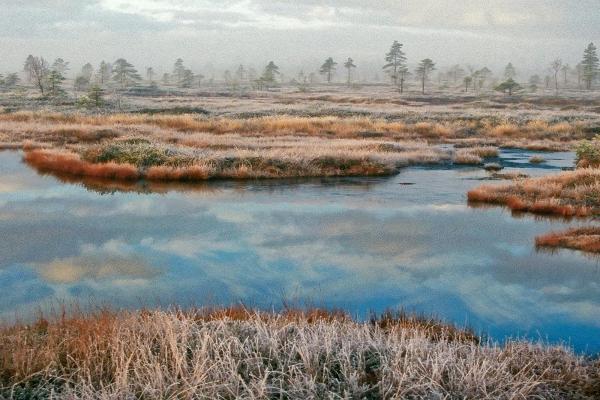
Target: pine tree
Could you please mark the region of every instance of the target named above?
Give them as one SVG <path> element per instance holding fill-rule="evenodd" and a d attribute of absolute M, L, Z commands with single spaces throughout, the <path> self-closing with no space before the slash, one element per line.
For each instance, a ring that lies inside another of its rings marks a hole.
<path fill-rule="evenodd" d="M 62 88 L 62 83 L 65 79 L 61 72 L 54 69 L 49 72 L 47 79 L 48 87 L 48 95 L 55 98 L 61 96 L 65 94 L 64 90 Z"/>
<path fill-rule="evenodd" d="M 138 81 L 142 79 L 138 72 L 134 67 L 134 66 L 121 57 L 120 59 L 116 60 L 113 66 L 113 80 L 118 83 L 121 89 L 125 89 L 130 86 L 134 85 Z"/>
<path fill-rule="evenodd" d="M 176 77 L 178 86 L 179 85 L 181 85 L 185 71 L 186 68 L 185 68 L 183 60 L 180 58 L 178 58 L 175 63 L 173 69 L 173 76 Z"/>
<path fill-rule="evenodd" d="M 182 77 L 180 82 L 180 86 L 183 88 L 189 88 L 193 85 L 195 77 L 193 72 L 189 69 L 184 69 Z"/>
<path fill-rule="evenodd" d="M 328 84 L 329 83 L 331 83 L 332 75 L 335 71 L 335 67 L 338 63 L 334 62 L 333 58 L 329 57 L 324 63 L 321 67 L 319 71 L 321 74 L 326 75 Z"/>
<path fill-rule="evenodd" d="M 350 86 L 352 78 L 352 69 L 356 68 L 356 66 L 352 58 L 348 58 L 344 65 L 344 66 L 347 70 L 347 82 L 348 86 Z"/>
<path fill-rule="evenodd" d="M 272 84 L 274 84 L 276 80 L 276 76 L 280 74 L 279 69 L 279 67 L 272 61 L 271 60 L 267 66 L 266 66 L 264 71 L 263 74 L 259 80 L 261 81 L 261 87 L 263 83 L 264 85 L 268 86 L 267 87 Z"/>
<path fill-rule="evenodd" d="M 422 84 L 422 93 L 425 94 L 425 84 L 428 79 L 431 72 L 435 69 L 435 65 L 431 59 L 428 58 L 421 61 L 417 67 L 416 72 L 419 77 Z"/>
<path fill-rule="evenodd" d="M 506 80 L 511 79 L 515 79 L 517 74 L 516 70 L 513 65 L 513 64 L 509 62 L 505 68 L 504 75 L 504 76 Z"/>
<path fill-rule="evenodd" d="M 100 64 L 97 74 L 97 80 L 100 85 L 105 85 L 109 81 L 112 74 L 112 68 L 111 64 L 107 63 L 103 60 Z"/>
<path fill-rule="evenodd" d="M 385 60 L 387 63 L 383 68 L 391 73 L 391 78 L 396 86 L 398 82 L 398 73 L 399 69 L 405 66 L 406 58 L 405 54 L 402 50 L 403 44 L 399 43 L 398 41 L 394 41 L 389 51 L 386 55 Z"/>
<path fill-rule="evenodd" d="M 586 88 L 590 90 L 594 81 L 598 75 L 600 70 L 600 59 L 598 58 L 597 49 L 594 43 L 590 43 L 585 50 L 582 63 L 583 71 L 583 80 L 586 84 Z"/>
<path fill-rule="evenodd" d="M 51 69 L 57 72 L 61 75 L 64 76 L 64 75 L 69 69 L 69 62 L 64 61 L 62 58 L 57 58 L 54 62 Z"/>
<path fill-rule="evenodd" d="M 513 92 L 517 91 L 522 89 L 520 85 L 511 78 L 508 78 L 507 80 L 494 88 L 497 92 L 498 91 L 508 94 L 510 96 L 512 96 Z"/>
<path fill-rule="evenodd" d="M 90 88 L 88 93 L 88 97 L 92 103 L 95 107 L 100 107 L 104 104 L 104 100 L 103 97 L 104 93 L 103 89 L 99 86 L 95 85 Z"/>
<path fill-rule="evenodd" d="M 86 63 L 82 68 L 80 75 L 85 78 L 89 81 L 91 81 L 92 75 L 93 77 L 94 70 L 93 66 L 89 63 Z"/>
<path fill-rule="evenodd" d="M 23 71 L 26 72 L 27 76 L 27 82 L 30 83 L 34 80 L 34 76 L 33 71 L 32 71 L 35 60 L 34 56 L 30 54 L 27 58 L 24 64 L 24 68 Z"/>

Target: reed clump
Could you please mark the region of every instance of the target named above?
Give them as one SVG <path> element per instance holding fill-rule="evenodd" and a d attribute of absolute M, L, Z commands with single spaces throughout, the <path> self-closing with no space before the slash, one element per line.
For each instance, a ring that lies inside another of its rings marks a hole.
<path fill-rule="evenodd" d="M 507 206 L 513 211 L 569 217 L 586 217 L 600 214 L 600 169 L 583 168 L 575 171 L 564 172 L 559 174 L 535 178 L 521 179 L 505 185 L 483 185 L 468 192 L 468 202 L 480 202 Z"/>
<path fill-rule="evenodd" d="M 481 343 L 470 332 L 430 320 L 391 313 L 363 322 L 356 322 L 344 314 L 318 310 L 266 313 L 236 307 L 229 309 L 210 309 L 126 312 L 103 311 L 48 320 L 43 318 L 32 324 L 8 326 L 0 330 L 0 397 L 8 399 L 101 399 L 156 398 L 170 399 L 229 398 L 267 399 L 272 398 L 457 398 L 502 399 L 529 398 L 560 399 L 568 398 L 595 399 L 600 394 L 599 361 L 576 355 L 566 348 L 513 340 L 501 346 L 489 342 Z"/>
<path fill-rule="evenodd" d="M 594 227 L 584 227 L 574 228 L 559 232 L 552 232 L 543 235 L 537 236 L 535 240 L 536 248 L 545 249 L 554 249 L 563 248 L 577 250 L 590 253 L 600 253 L 600 227 Z"/>

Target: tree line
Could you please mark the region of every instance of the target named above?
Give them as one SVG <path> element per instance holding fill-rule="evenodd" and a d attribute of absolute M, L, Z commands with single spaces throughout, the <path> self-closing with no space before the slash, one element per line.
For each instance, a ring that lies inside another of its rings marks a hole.
<path fill-rule="evenodd" d="M 80 101 L 100 105 L 104 91 L 109 87 L 116 91 L 124 91 L 135 86 L 144 79 L 135 67 L 124 58 L 120 58 L 112 63 L 102 61 L 96 68 L 88 62 L 77 73 L 73 82 L 73 90 L 76 97 L 83 92 Z M 543 79 L 538 75 L 531 76 L 527 83 L 530 90 L 534 91 L 544 83 L 547 89 L 553 87 L 558 93 L 559 87 L 567 85 L 569 76 L 576 74 L 578 88 L 592 89 L 595 80 L 600 77 L 600 63 L 596 46 L 591 42 L 584 50 L 582 61 L 572 68 L 560 59 L 554 60 L 548 68 L 548 73 Z M 381 68 L 388 76 L 392 85 L 398 88 L 400 94 L 405 91 L 408 78 L 412 76 L 419 84 L 421 92 L 425 93 L 436 67 L 435 62 L 429 58 L 421 59 L 412 73 L 408 68 L 407 57 L 400 42 L 395 40 L 384 57 L 385 63 Z M 29 55 L 26 60 L 23 68 L 27 82 L 37 88 L 43 97 L 57 98 L 66 95 L 64 85 L 66 72 L 70 70 L 70 63 L 58 57 L 52 64 L 42 57 Z M 228 70 L 223 73 L 223 80 L 232 87 L 246 81 L 258 90 L 271 88 L 283 80 L 283 76 L 275 62 L 271 60 L 264 68 L 260 75 L 252 68 L 246 68 L 241 64 L 234 73 Z M 444 72 L 438 74 L 439 81 L 462 85 L 465 92 L 481 90 L 492 77 L 492 71 L 486 67 L 476 69 L 470 66 L 466 69 L 456 64 Z M 201 87 L 205 79 L 204 75 L 196 73 L 185 66 L 183 59 L 179 58 L 174 62 L 172 73 L 164 73 L 160 79 L 163 85 L 175 85 L 182 88 Z M 516 81 L 517 69 L 510 63 L 504 68 L 503 81 L 492 88 L 510 95 L 525 88 Z M 332 57 L 328 57 L 317 71 L 328 83 L 332 83 L 338 64 Z M 0 87 L 9 88 L 17 86 L 21 81 L 18 72 L 0 76 Z M 350 85 L 355 81 L 354 72 L 357 66 L 352 58 L 348 57 L 344 64 L 346 85 Z M 315 73 L 306 74 L 302 71 L 290 81 L 303 87 L 316 81 Z M 146 80 L 152 86 L 156 86 L 157 78 L 153 67 L 145 69 Z"/>

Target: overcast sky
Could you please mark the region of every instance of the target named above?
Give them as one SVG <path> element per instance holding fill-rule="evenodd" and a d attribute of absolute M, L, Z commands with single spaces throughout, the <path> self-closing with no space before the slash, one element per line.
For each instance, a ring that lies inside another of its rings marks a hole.
<path fill-rule="evenodd" d="M 330 55 L 340 62 L 352 56 L 359 65 L 378 66 L 393 40 L 403 42 L 410 64 L 429 56 L 441 66 L 459 63 L 490 67 L 497 70 L 511 60 L 518 70 L 528 71 L 538 66 L 545 68 L 552 59 L 559 57 L 572 65 L 579 61 L 584 48 L 591 40 L 600 46 L 600 0 L 266 0 L 0 0 L 0 71 L 20 70 L 27 54 L 41 55 L 48 59 L 63 57 L 76 69 L 89 60 L 95 65 L 102 60 L 113 61 L 119 57 L 125 57 L 140 69 L 153 65 L 159 71 L 169 69 L 176 57 L 182 57 L 188 66 L 200 72 L 211 64 L 220 69 L 243 63 L 260 67 L 272 59 L 291 74 L 298 68 L 315 69 Z"/>

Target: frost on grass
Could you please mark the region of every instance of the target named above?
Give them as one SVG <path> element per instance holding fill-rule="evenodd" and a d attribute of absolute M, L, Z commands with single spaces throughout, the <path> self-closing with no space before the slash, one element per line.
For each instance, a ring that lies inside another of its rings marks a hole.
<path fill-rule="evenodd" d="M 42 319 L 31 325 L 5 327 L 0 334 L 0 398 L 101 399 L 156 398 L 182 399 L 353 398 L 453 398 L 504 399 L 529 398 L 562 399 L 568 398 L 593 399 L 600 394 L 599 361 L 576 356 L 569 349 L 515 341 L 509 342 L 502 346 L 481 342 L 471 333 L 430 320 L 391 313 L 364 323 L 354 322 L 345 315 L 317 310 L 276 313 L 260 313 L 239 308 L 217 310 L 114 312 L 107 311 L 49 321 Z"/>
<path fill-rule="evenodd" d="M 472 203 L 486 203 L 504 205 L 517 212 L 529 212 L 537 214 L 555 215 L 565 217 L 581 217 L 594 216 L 600 214 L 600 169 L 583 168 L 577 170 L 536 178 L 517 180 L 505 185 L 483 185 L 468 192 L 468 200 Z"/>

